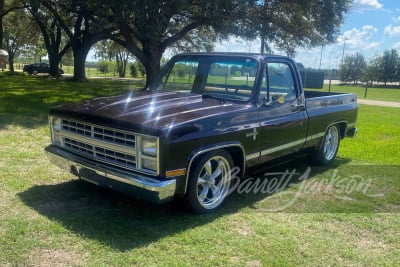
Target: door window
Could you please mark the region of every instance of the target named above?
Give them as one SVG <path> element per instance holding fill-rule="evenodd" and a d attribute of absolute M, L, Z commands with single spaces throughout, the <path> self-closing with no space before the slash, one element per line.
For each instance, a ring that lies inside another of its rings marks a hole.
<path fill-rule="evenodd" d="M 263 81 L 261 90 L 260 95 L 260 99 L 265 100 L 269 102 L 279 103 L 283 104 L 284 103 L 291 102 L 296 99 L 296 89 L 292 71 L 288 63 L 275 62 L 277 63 L 268 63 L 264 71 Z"/>

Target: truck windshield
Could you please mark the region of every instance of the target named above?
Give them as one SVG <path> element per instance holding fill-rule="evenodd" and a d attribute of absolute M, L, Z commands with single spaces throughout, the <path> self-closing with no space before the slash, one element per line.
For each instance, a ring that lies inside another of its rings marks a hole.
<path fill-rule="evenodd" d="M 221 99 L 225 100 L 248 101 L 251 96 L 258 71 L 259 64 L 254 58 L 238 57 L 200 57 L 189 57 L 177 58 L 171 62 L 163 69 L 162 74 L 153 88 L 159 90 L 163 90 L 184 92 L 200 94 L 206 97 Z"/>

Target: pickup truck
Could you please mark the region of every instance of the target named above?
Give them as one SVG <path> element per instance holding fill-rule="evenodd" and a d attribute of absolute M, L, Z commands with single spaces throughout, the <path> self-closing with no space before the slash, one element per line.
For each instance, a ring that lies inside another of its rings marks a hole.
<path fill-rule="evenodd" d="M 233 169 L 240 170 L 240 176 L 245 175 L 247 169 L 261 164 L 266 165 L 300 153 L 310 155 L 314 162 L 326 165 L 334 161 L 339 148 L 340 140 L 347 136 L 352 137 L 356 134 L 357 100 L 355 94 L 333 94 L 315 91 L 304 91 L 302 77 L 295 61 L 285 56 L 228 53 L 190 53 L 175 56 L 163 67 L 158 78 L 151 87 L 141 91 L 133 90 L 126 95 L 100 98 L 65 104 L 52 108 L 48 114 L 51 133 L 51 144 L 44 149 L 51 162 L 86 181 L 154 202 L 165 202 L 180 196 L 196 213 L 207 213 L 219 208 L 228 194 Z"/>

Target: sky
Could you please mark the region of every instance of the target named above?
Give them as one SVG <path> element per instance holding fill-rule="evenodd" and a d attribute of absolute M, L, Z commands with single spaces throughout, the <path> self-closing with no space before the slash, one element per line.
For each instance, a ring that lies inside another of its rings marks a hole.
<path fill-rule="evenodd" d="M 393 48 L 400 50 L 400 0 L 355 0 L 350 10 L 346 15 L 345 20 L 340 30 L 336 43 L 323 47 L 325 48 L 318 47 L 311 49 L 297 49 L 295 60 L 302 63 L 307 67 L 315 68 L 319 68 L 334 69 L 340 64 L 343 56 L 358 53 L 362 54 L 367 60 L 372 59 L 373 57 Z M 259 52 L 260 48 L 259 42 L 253 42 L 251 43 L 232 38 L 230 40 L 215 44 L 215 51 L 242 52 Z M 274 50 L 274 53 L 283 54 L 282 52 Z"/>

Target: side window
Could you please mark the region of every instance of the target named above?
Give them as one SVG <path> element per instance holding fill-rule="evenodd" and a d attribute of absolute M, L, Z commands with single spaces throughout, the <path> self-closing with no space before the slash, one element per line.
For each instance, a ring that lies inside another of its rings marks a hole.
<path fill-rule="evenodd" d="M 287 63 L 280 63 L 268 63 L 266 68 L 264 71 L 263 81 L 260 96 L 260 98 L 264 99 L 268 99 L 268 101 L 273 101 L 279 103 L 291 102 L 296 99 L 296 89 L 292 71 L 290 67 Z"/>

